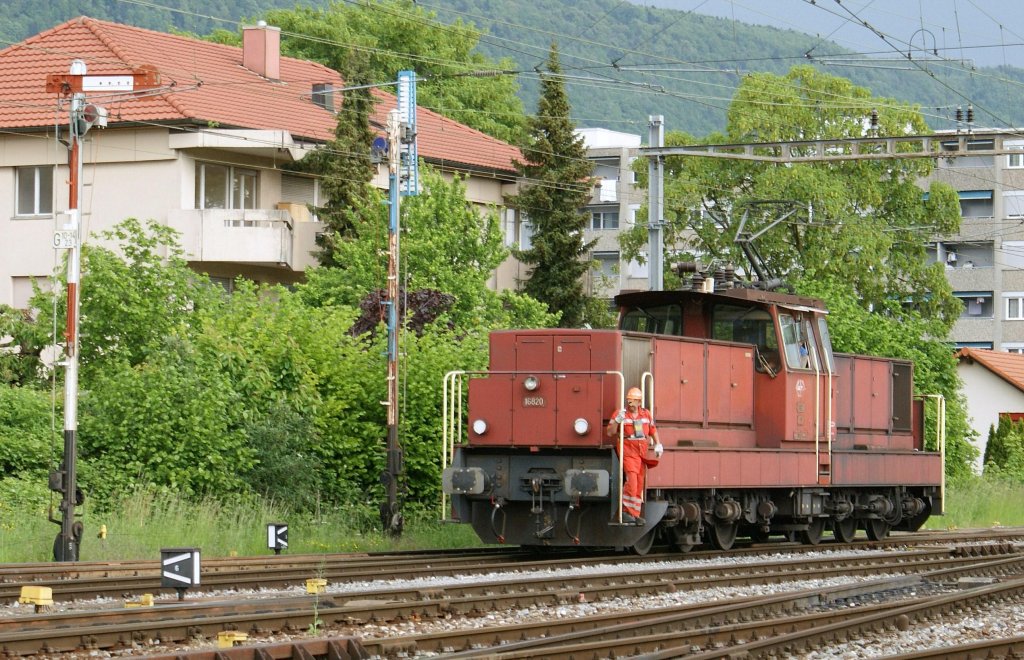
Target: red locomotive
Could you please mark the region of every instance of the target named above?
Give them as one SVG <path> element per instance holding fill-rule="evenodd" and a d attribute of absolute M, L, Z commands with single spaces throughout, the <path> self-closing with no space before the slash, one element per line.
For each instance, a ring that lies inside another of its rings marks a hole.
<path fill-rule="evenodd" d="M 849 541 L 861 527 L 873 541 L 886 537 L 891 529 L 916 531 L 932 513 L 942 513 L 944 482 L 943 405 L 938 397 L 930 420 L 937 430 L 932 441 L 925 443 L 925 400 L 913 396 L 913 365 L 903 360 L 832 353 L 824 303 L 813 298 L 749 288 L 714 289 L 701 284 L 698 290 L 629 293 L 618 295 L 619 330 L 510 330 L 491 333 L 489 371 L 449 373 L 445 383 L 443 505 L 454 520 L 471 524 L 484 542 L 539 546 L 593 546 L 627 548 L 644 554 L 659 539 L 685 551 L 704 541 L 728 550 L 739 535 L 761 540 L 778 533 L 816 545 L 828 528 L 839 541 Z M 621 515 L 622 477 L 618 437 L 605 436 L 609 417 L 623 407 L 625 389 L 640 386 L 665 450 L 660 460 L 649 454 L 642 521 L 626 525 Z M 468 415 L 461 409 L 468 384 Z"/>

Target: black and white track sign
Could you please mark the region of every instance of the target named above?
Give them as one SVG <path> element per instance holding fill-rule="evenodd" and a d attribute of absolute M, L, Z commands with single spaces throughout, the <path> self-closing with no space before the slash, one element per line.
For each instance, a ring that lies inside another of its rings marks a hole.
<path fill-rule="evenodd" d="M 200 548 L 166 548 L 161 550 L 161 586 L 181 589 L 200 584 Z"/>
<path fill-rule="evenodd" d="M 268 549 L 279 551 L 288 547 L 288 525 L 285 523 L 272 523 L 267 526 Z"/>

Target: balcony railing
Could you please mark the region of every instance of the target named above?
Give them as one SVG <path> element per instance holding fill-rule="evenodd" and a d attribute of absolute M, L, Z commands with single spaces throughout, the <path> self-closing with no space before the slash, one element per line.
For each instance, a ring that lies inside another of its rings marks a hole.
<path fill-rule="evenodd" d="M 296 221 L 287 210 L 269 209 L 237 210 L 213 209 L 197 210 L 183 209 L 170 212 L 167 223 L 182 234 L 181 240 L 186 260 L 198 262 L 220 262 L 275 266 L 300 271 L 313 264 L 309 253 L 314 250 L 315 233 L 320 223 Z"/>

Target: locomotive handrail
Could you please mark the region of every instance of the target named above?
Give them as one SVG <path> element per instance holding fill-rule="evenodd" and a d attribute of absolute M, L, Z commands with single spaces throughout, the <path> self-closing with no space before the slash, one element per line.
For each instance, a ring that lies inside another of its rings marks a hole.
<path fill-rule="evenodd" d="M 934 399 L 936 404 L 936 447 L 940 455 L 941 476 L 940 481 L 940 499 L 943 509 L 937 515 L 944 515 L 945 503 L 945 492 L 946 486 L 945 469 L 946 455 L 945 451 L 946 437 L 946 426 L 945 419 L 946 415 L 945 402 L 945 397 L 940 394 L 928 394 L 924 395 L 917 395 L 924 399 Z M 924 425 L 924 420 L 922 420 L 922 429 Z M 921 441 L 924 442 L 924 436 Z"/>
<path fill-rule="evenodd" d="M 833 374 L 835 366 L 832 362 L 832 354 L 828 347 L 824 345 L 820 348 L 824 358 L 827 374 L 826 383 L 827 381 L 826 427 L 825 431 L 826 435 L 826 447 L 828 458 L 829 469 L 828 478 L 828 483 L 832 484 L 832 446 L 834 422 L 832 418 L 833 400 Z M 820 468 L 821 464 L 819 458 L 817 467 L 819 475 L 818 482 L 820 485 Z"/>
<path fill-rule="evenodd" d="M 454 463 L 455 447 L 457 441 L 462 438 L 463 428 L 463 412 L 462 408 L 463 394 L 463 377 L 530 374 L 543 375 L 594 375 L 598 374 L 617 376 L 619 380 L 619 396 L 620 410 L 625 406 L 625 381 L 623 372 L 604 370 L 530 370 L 454 370 L 446 373 L 443 380 L 442 422 L 441 473 Z M 622 425 L 620 425 L 618 453 L 619 522 L 621 525 L 622 505 L 622 458 L 623 442 Z M 441 512 L 442 520 L 447 520 L 448 496 L 441 488 Z"/>
<path fill-rule="evenodd" d="M 649 403 L 646 401 L 642 401 L 642 406 L 650 411 L 651 415 L 651 424 L 655 425 L 656 416 L 654 410 L 654 401 L 655 397 L 653 372 L 645 371 L 641 376 L 641 390 L 645 397 L 647 391 L 645 385 L 649 380 L 650 386 L 650 400 L 649 405 L 643 405 Z M 646 503 L 647 477 L 648 467 L 644 462 L 644 483 L 641 492 L 641 500 Z M 622 494 L 620 485 L 620 522 L 621 524 L 621 502 Z"/>

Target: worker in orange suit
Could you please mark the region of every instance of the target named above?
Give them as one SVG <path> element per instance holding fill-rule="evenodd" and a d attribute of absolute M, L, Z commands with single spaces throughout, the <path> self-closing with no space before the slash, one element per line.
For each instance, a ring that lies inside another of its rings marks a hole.
<path fill-rule="evenodd" d="M 625 409 L 618 410 L 611 418 L 606 432 L 609 437 L 614 437 L 619 431 L 619 425 L 623 426 L 623 472 L 622 519 L 624 523 L 642 525 L 646 523 L 641 516 L 644 485 L 643 471 L 648 448 L 652 447 L 656 457 L 660 458 L 664 449 L 660 442 L 652 413 L 648 409 L 641 407 L 643 395 L 639 388 L 633 387 L 627 392 Z"/>

